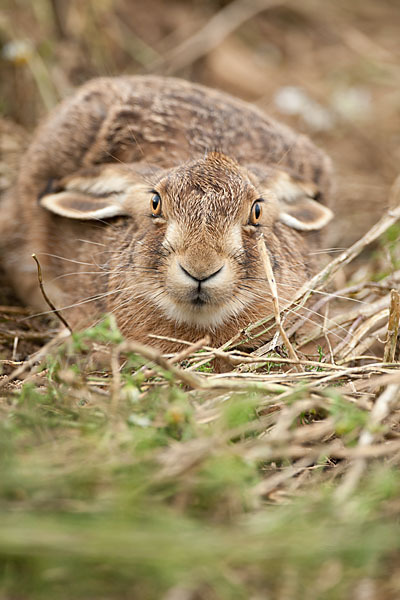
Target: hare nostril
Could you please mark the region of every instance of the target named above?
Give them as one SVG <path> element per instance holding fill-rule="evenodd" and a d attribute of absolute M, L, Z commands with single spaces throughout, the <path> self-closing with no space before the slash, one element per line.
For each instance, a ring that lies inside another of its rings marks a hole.
<path fill-rule="evenodd" d="M 200 284 L 205 281 L 210 279 L 220 273 L 224 267 L 224 265 L 223 265 L 212 273 L 203 277 L 197 277 L 186 269 L 179 263 L 178 264 L 182 271 L 189 277 Z"/>

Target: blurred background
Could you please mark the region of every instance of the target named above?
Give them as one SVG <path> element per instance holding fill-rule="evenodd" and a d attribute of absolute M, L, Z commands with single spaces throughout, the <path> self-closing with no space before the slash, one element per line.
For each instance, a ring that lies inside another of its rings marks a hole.
<path fill-rule="evenodd" d="M 254 103 L 275 117 L 306 133 L 332 157 L 336 173 L 335 202 L 338 218 L 330 233 L 330 245 L 347 246 L 374 223 L 387 205 L 390 186 L 400 170 L 400 6 L 398 0 L 241 0 L 145 0 L 3 0 L 0 15 L 0 114 L 23 127 L 18 133 L 24 141 L 42 116 L 81 83 L 94 76 L 127 73 L 156 73 L 181 77 L 225 90 Z"/>

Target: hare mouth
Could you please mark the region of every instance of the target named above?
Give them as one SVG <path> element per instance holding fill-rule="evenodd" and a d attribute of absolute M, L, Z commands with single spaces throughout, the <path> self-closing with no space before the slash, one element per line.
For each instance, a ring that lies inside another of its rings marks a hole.
<path fill-rule="evenodd" d="M 198 289 L 194 290 L 187 296 L 186 300 L 188 304 L 196 307 L 201 307 L 206 305 L 210 305 L 214 304 L 212 298 L 208 292 L 203 289 L 199 285 Z"/>
<path fill-rule="evenodd" d="M 197 307 L 201 307 L 208 303 L 198 295 L 197 297 L 193 299 L 191 303 L 195 306 Z"/>

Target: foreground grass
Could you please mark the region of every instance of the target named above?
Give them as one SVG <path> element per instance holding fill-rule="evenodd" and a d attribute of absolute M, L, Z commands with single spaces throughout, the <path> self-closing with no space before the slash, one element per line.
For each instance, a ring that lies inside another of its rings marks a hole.
<path fill-rule="evenodd" d="M 0 454 L 0 598 L 204 598 L 361 599 L 398 597 L 400 586 L 400 540 L 399 503 L 400 477 L 395 454 L 384 460 L 373 461 L 348 494 L 338 494 L 352 463 L 345 459 L 335 459 L 319 450 L 315 460 L 306 456 L 321 440 L 312 433 L 316 426 L 326 426 L 325 441 L 339 440 L 342 449 L 351 451 L 367 422 L 368 413 L 339 395 L 340 388 L 324 390 L 325 406 L 304 411 L 311 394 L 299 384 L 293 394 L 279 404 L 279 395 L 248 388 L 236 393 L 184 389 L 168 371 L 159 368 L 146 374 L 143 358 L 128 352 L 118 376 L 91 364 L 92 351 L 105 342 L 112 356 L 121 339 L 112 322 L 78 336 L 48 357 L 41 373 L 32 374 L 28 381 L 5 394 L 1 406 Z M 293 444 L 293 437 L 303 438 L 304 457 L 290 458 L 285 450 Z M 286 432 L 276 437 L 284 411 L 292 411 Z M 382 427 L 378 433 L 383 439 L 388 428 Z"/>

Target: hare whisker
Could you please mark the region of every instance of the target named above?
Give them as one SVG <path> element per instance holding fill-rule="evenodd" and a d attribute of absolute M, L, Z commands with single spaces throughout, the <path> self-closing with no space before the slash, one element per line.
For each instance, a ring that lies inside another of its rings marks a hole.
<path fill-rule="evenodd" d="M 87 266 L 96 266 L 92 263 L 90 263 L 76 260 L 45 252 L 38 252 L 37 255 L 40 256 L 47 256 L 61 260 Z"/>
<path fill-rule="evenodd" d="M 80 301 L 66 306 L 58 307 L 57 310 L 60 311 L 66 310 L 80 306 L 88 303 L 97 301 L 114 294 L 119 293 L 122 291 L 126 291 L 135 287 L 135 285 L 132 285 L 125 288 L 122 288 L 102 293 L 92 297 L 88 297 Z M 30 315 L 22 320 L 27 320 L 32 318 L 49 314 L 54 313 L 53 309 L 48 311 L 44 311 Z"/>
<path fill-rule="evenodd" d="M 333 319 L 329 319 L 328 321 L 333 324 L 335 328 L 337 328 L 342 331 L 347 335 L 351 332 L 340 324 L 335 322 Z M 317 312 L 307 307 L 303 306 L 299 309 L 306 311 L 319 317 L 324 318 L 324 316 Z M 302 315 L 301 319 L 302 318 L 314 325 L 320 325 L 320 323 L 314 319 Z M 295 308 L 285 310 L 283 306 L 283 310 L 285 314 L 294 314 L 299 315 Z M 345 339 L 337 333 L 332 329 L 327 331 L 336 337 L 341 340 Z M 261 300 L 265 300 L 265 297 L 262 296 L 253 292 L 254 296 Z M 282 297 L 283 300 L 288 302 L 289 300 Z M 249 289 L 250 295 L 252 291 L 250 287 Z M 271 311 L 271 316 L 273 314 Z"/>

